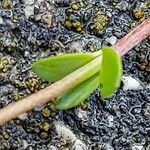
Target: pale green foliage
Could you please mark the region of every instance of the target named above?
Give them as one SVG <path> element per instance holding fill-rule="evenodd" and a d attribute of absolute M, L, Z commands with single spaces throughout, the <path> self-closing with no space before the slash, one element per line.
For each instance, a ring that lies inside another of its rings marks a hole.
<path fill-rule="evenodd" d="M 63 93 L 57 98 L 56 103 L 56 108 L 61 109 L 68 109 L 78 105 L 79 104 L 87 98 L 88 98 L 89 95 L 98 87 L 99 83 L 98 84 L 99 79 L 99 75 L 98 73 L 96 74 L 83 82 L 72 89 L 71 89 L 68 91 Z"/>
<path fill-rule="evenodd" d="M 54 82 L 59 80 L 66 76 L 67 75 L 71 73 L 75 70 L 86 64 L 92 60 L 97 56 L 91 53 L 78 53 L 76 54 L 65 54 L 48 58 L 44 59 L 42 59 L 34 63 L 33 62 L 32 68 L 38 75 L 40 77 L 44 80 L 51 81 L 49 82 Z"/>
<path fill-rule="evenodd" d="M 102 62 L 100 73 L 99 79 L 100 85 L 100 92 L 103 97 L 107 97 L 111 96 L 114 92 L 115 91 L 116 91 L 120 84 L 120 81 L 122 73 L 122 64 L 121 59 L 119 55 L 113 48 L 107 47 L 103 47 L 102 50 L 103 57 Z"/>
<path fill-rule="evenodd" d="M 80 77 L 82 78 L 80 79 L 79 80 L 79 84 L 72 88 L 67 91 L 65 91 L 60 95 L 57 98 L 55 104 L 56 108 L 61 109 L 68 109 L 78 105 L 80 103 L 84 100 L 100 85 L 100 92 L 103 97 L 107 97 L 110 96 L 116 91 L 120 84 L 120 81 L 122 73 L 122 64 L 121 59 L 118 53 L 113 49 L 109 47 L 103 47 L 102 50 L 102 62 L 98 69 L 96 70 L 96 74 L 95 74 L 91 77 L 87 79 L 86 79 L 85 75 Z M 96 58 L 97 60 L 94 62 L 101 61 L 100 52 L 95 52 L 97 53 L 87 53 L 69 54 L 65 54 L 58 56 L 51 57 L 46 59 L 42 59 L 32 65 L 33 70 L 43 79 L 52 82 L 54 82 L 61 79 L 67 75 L 71 73 L 77 69 L 85 65 L 91 61 Z M 86 73 L 86 76 L 90 74 L 92 70 L 91 70 Z"/>

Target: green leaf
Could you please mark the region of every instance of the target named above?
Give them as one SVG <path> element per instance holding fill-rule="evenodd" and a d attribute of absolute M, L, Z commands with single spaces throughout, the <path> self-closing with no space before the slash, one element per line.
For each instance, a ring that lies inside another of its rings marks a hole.
<path fill-rule="evenodd" d="M 75 70 L 89 62 L 98 56 L 100 54 L 97 52 L 95 53 L 85 53 L 69 54 L 65 54 L 48 58 L 44 59 L 42 59 L 34 63 L 33 62 L 32 68 L 39 76 L 40 77 L 44 80 L 50 81 L 53 82 L 57 81 L 69 74 L 73 72 Z"/>
<path fill-rule="evenodd" d="M 122 63 L 121 58 L 117 52 L 112 48 L 108 47 L 104 47 L 103 49 L 102 47 L 102 63 L 100 73 L 100 91 L 102 96 L 104 97 L 108 97 L 112 95 L 120 85 L 121 78 L 122 72 Z"/>
<path fill-rule="evenodd" d="M 68 109 L 78 105 L 79 104 L 89 96 L 99 85 L 99 75 L 98 73 L 94 75 L 88 79 L 78 85 L 72 89 L 71 89 L 68 91 L 61 94 L 57 99 L 55 105 L 57 109 Z"/>

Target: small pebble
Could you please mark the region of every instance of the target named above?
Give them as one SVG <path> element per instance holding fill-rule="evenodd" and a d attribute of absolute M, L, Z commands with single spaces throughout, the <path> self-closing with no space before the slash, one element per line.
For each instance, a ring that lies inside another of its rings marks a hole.
<path fill-rule="evenodd" d="M 122 81 L 124 85 L 123 84 L 123 89 L 124 91 L 131 90 L 136 90 L 143 89 L 139 81 L 133 78 L 134 77 L 127 76 L 123 76 L 122 79 Z"/>
<path fill-rule="evenodd" d="M 115 36 L 111 36 L 111 37 L 106 39 L 106 41 L 112 45 L 114 45 L 117 41 L 117 37 Z"/>

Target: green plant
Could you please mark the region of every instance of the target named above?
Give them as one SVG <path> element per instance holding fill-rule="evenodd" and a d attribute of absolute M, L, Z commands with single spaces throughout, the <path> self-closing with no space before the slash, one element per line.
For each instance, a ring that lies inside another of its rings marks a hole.
<path fill-rule="evenodd" d="M 103 47 L 102 50 L 94 53 L 87 53 L 69 54 L 65 54 L 44 59 L 42 59 L 34 63 L 33 63 L 32 67 L 35 72 L 43 79 L 51 82 L 55 82 L 59 80 L 69 74 L 73 72 L 77 69 L 85 65 L 91 61 L 95 59 L 95 63 L 99 64 L 97 65 L 90 70 L 87 71 L 84 75 L 79 78 L 78 83 L 71 87 L 69 90 L 65 91 L 58 96 L 55 102 L 55 104 L 56 108 L 61 109 L 68 109 L 78 105 L 79 104 L 89 96 L 95 89 L 99 87 L 101 95 L 105 97 L 111 96 L 115 90 L 119 87 L 120 83 L 120 79 L 122 74 L 122 65 L 121 58 L 117 52 L 112 48 L 108 47 Z"/>
<path fill-rule="evenodd" d="M 77 90 L 76 94 L 76 99 L 79 95 L 79 100 L 75 99 L 74 101 L 74 94 L 75 94 L 74 89 L 78 89 L 78 87 L 77 86 L 83 85 L 85 89 L 85 87 L 83 84 L 87 85 L 92 79 L 96 79 L 94 75 L 98 74 L 98 81 L 96 81 L 100 87 L 101 94 L 104 96 L 109 96 L 109 94 L 113 93 L 118 86 L 119 86 L 122 69 L 121 64 L 121 60 L 117 53 L 121 56 L 125 54 L 136 45 L 138 44 L 145 39 L 150 36 L 150 18 L 147 18 L 145 21 L 132 30 L 125 36 L 116 43 L 116 44 L 112 46 L 117 52 L 110 48 L 111 49 L 113 54 L 110 53 L 109 48 L 106 48 L 106 50 L 102 49 L 102 51 L 92 54 L 90 55 L 94 55 L 93 58 L 89 59 L 90 62 L 86 61 L 88 63 L 80 67 L 71 73 L 67 75 L 58 81 L 56 79 L 56 82 L 20 100 L 16 102 L 11 103 L 0 110 L 0 125 L 2 125 L 7 122 L 28 111 L 32 110 L 34 107 L 42 105 L 50 101 L 54 102 L 57 97 L 57 100 L 56 107 L 63 109 L 70 108 L 76 105 L 81 101 L 83 100 L 84 96 L 80 96 L 82 94 L 84 94 Z M 69 96 L 68 99 L 69 102 L 73 101 L 77 102 L 77 103 L 71 103 L 65 102 L 70 105 L 68 105 L 67 108 L 64 104 L 63 98 L 70 95 L 71 96 L 71 100 Z M 36 62 L 38 63 L 33 64 L 33 67 L 36 72 L 43 72 L 43 70 L 39 69 L 38 64 L 40 62 Z M 87 95 L 85 95 L 85 97 L 90 94 L 93 90 L 85 90 Z M 110 68 L 114 62 L 115 67 L 111 68 Z M 109 82 L 108 83 L 108 79 L 107 82 L 105 77 L 109 78 Z M 101 53 L 103 51 L 103 59 Z M 109 54 L 107 56 L 107 52 L 108 50 Z M 59 73 L 57 77 L 60 77 Z M 104 66 L 108 66 L 107 70 L 106 67 Z M 41 59 L 41 65 L 42 63 L 43 59 L 42 61 Z M 85 80 L 86 81 L 87 80 L 88 81 L 84 83 Z M 104 75 L 107 73 L 107 76 Z M 58 56 L 54 58 L 56 59 Z M 47 59 L 51 59 L 53 58 L 49 58 Z M 66 59 L 64 58 L 64 60 L 68 60 Z M 102 70 L 105 68 L 106 70 Z M 62 103 L 60 103 L 61 101 L 62 99 Z M 64 57 L 66 57 L 65 54 Z M 44 65 L 43 68 L 45 68 Z M 89 78 L 92 77 L 93 76 L 93 78 Z M 89 87 L 91 87 L 90 84 Z M 56 72 L 57 74 L 57 69 Z M 67 93 L 68 90 L 68 95 Z M 102 61 L 103 60 L 103 64 Z M 81 87 L 82 90 L 82 86 Z"/>

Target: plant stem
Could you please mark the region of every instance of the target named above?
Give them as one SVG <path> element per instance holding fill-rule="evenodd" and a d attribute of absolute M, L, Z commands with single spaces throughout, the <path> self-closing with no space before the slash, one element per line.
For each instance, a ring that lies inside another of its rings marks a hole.
<path fill-rule="evenodd" d="M 143 40 L 149 36 L 150 36 L 150 17 L 138 26 L 135 28 L 129 33 L 121 39 L 113 46 L 112 47 L 117 50 L 120 54 L 122 56 L 126 53 L 136 45 L 140 43 Z"/>
<path fill-rule="evenodd" d="M 19 115 L 33 109 L 35 107 L 46 103 L 51 100 L 51 101 L 63 92 L 79 84 L 80 82 L 85 80 L 93 75 L 100 70 L 100 66 L 102 59 L 101 55 L 97 57 L 94 60 L 82 67 L 73 72 L 62 79 L 47 87 L 17 102 L 12 103 L 5 107 L 0 110 L 0 125 L 2 125 L 10 120 L 15 118 Z M 120 55 L 124 55 L 126 53 L 133 47 L 149 36 L 150 36 L 150 18 L 144 22 L 133 30 L 123 38 L 116 43 L 117 44 L 112 47 L 117 50 Z"/>

